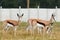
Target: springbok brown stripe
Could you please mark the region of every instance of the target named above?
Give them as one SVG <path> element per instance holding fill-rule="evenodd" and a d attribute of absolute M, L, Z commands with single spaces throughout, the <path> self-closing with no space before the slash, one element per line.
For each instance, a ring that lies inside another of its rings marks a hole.
<path fill-rule="evenodd" d="M 15 26 L 14 24 L 8 21 L 6 22 L 12 25 Z"/>
<path fill-rule="evenodd" d="M 39 21 L 36 22 L 44 26 L 45 28 L 45 24 L 41 22 L 37 22 Z"/>

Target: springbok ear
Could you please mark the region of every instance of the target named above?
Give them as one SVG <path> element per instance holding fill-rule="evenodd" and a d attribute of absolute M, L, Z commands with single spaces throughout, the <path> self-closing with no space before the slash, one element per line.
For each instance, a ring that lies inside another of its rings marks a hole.
<path fill-rule="evenodd" d="M 18 18 L 19 16 L 19 14 L 17 13 Z"/>
<path fill-rule="evenodd" d="M 20 15 L 23 16 L 25 14 Z"/>
<path fill-rule="evenodd" d="M 53 13 L 52 16 L 54 16 Z"/>

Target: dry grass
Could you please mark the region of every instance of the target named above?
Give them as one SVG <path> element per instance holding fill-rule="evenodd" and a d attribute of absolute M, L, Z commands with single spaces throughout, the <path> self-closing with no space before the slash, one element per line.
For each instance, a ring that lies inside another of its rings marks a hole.
<path fill-rule="evenodd" d="M 44 34 L 39 34 L 35 33 L 34 35 L 29 34 L 31 33 L 27 34 L 27 33 L 25 29 L 27 25 L 28 24 L 24 22 L 18 27 L 17 32 L 15 37 L 14 34 L 12 27 L 11 29 L 10 27 L 10 30 L 6 32 L 3 32 L 2 29 L 3 29 L 2 26 L 2 22 L 0 22 L 0 40 L 60 40 L 60 24 L 59 26 L 60 23 L 59 22 L 54 24 L 54 26 L 52 30 L 52 33 L 51 34 L 47 34 L 43 35 Z"/>

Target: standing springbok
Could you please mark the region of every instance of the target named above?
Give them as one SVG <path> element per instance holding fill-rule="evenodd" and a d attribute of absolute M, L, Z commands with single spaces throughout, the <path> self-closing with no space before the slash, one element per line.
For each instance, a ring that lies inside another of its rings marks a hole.
<path fill-rule="evenodd" d="M 18 20 L 16 20 L 18 21 L 9 19 L 4 21 L 3 20 L 3 25 L 4 29 L 2 29 L 7 31 L 10 27 L 14 27 L 13 28 L 16 33 L 17 28 L 21 22 L 21 20 L 20 20 L 23 16 L 25 14 L 20 15 L 17 13 Z"/>
<path fill-rule="evenodd" d="M 54 20 L 55 22 L 55 20 L 53 13 L 49 21 L 38 19 L 28 19 L 28 23 L 27 32 L 29 30 L 33 31 L 34 34 L 34 29 L 36 29 L 36 26 L 38 29 L 38 34 L 39 32 L 39 28 L 42 26 L 43 30 L 45 33 L 46 29 L 48 33 L 50 31 L 50 27 L 52 27 L 53 21 Z M 39 27 L 38 28 L 37 25 L 38 24 L 42 25 Z"/>

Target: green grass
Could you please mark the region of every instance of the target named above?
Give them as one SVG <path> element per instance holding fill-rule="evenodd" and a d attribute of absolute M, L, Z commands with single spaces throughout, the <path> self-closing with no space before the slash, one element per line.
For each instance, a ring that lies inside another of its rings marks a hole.
<path fill-rule="evenodd" d="M 3 27 L 2 29 L 2 22 L 0 22 L 0 40 L 60 40 L 60 22 L 58 22 L 54 23 L 54 28 L 53 26 L 52 33 L 51 34 L 47 34 L 43 35 L 44 34 L 40 34 L 34 33 L 36 34 L 32 35 L 29 33 L 28 35 L 25 29 L 27 27 L 27 23 L 26 22 L 22 22 L 20 26 L 19 24 L 19 27 L 18 27 L 16 36 L 14 36 L 14 33 L 12 28 L 11 27 L 9 31 L 5 32 L 2 31 Z"/>

